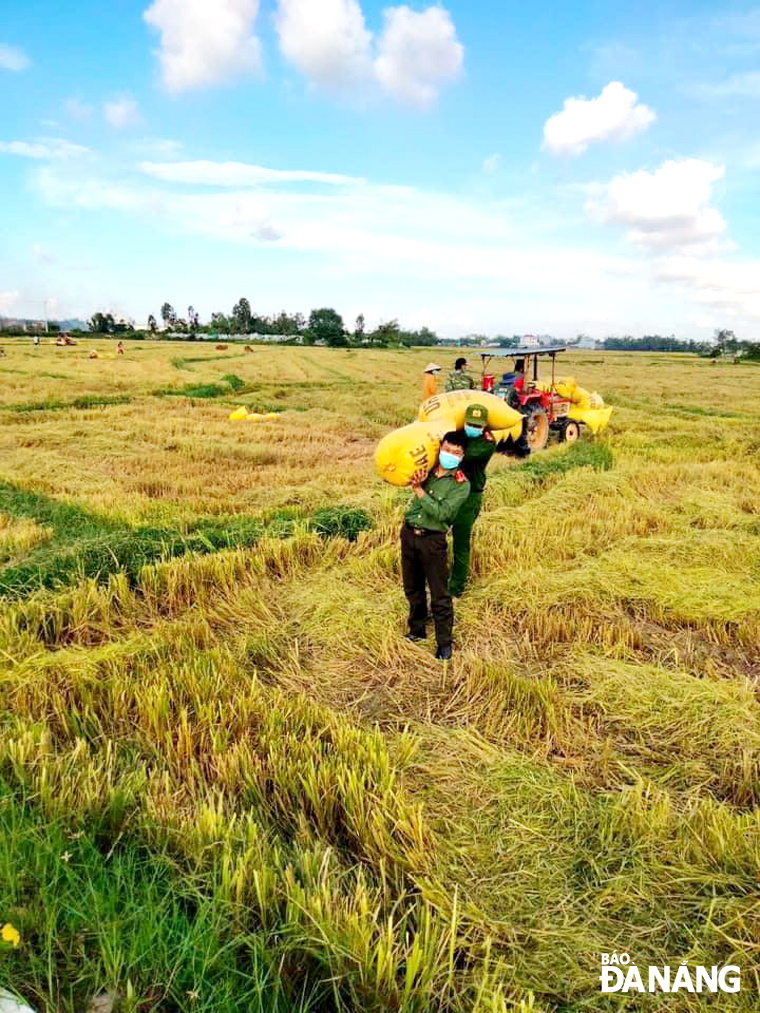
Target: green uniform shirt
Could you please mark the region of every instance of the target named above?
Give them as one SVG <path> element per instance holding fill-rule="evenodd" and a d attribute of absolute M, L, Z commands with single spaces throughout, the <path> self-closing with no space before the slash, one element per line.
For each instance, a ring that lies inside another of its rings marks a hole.
<path fill-rule="evenodd" d="M 466 372 L 459 370 L 453 370 L 448 375 L 445 386 L 445 392 L 463 389 L 475 389 L 475 382 Z"/>
<path fill-rule="evenodd" d="M 487 482 L 486 469 L 496 448 L 495 442 L 490 433 L 481 437 L 469 438 L 461 468 L 469 482 L 472 493 L 482 493 Z"/>
<path fill-rule="evenodd" d="M 420 497 L 414 496 L 405 514 L 405 521 L 412 526 L 432 531 L 446 532 L 455 519 L 460 509 L 470 494 L 470 483 L 461 471 L 449 471 L 441 477 L 436 477 L 434 469 L 422 485 L 426 495 Z"/>

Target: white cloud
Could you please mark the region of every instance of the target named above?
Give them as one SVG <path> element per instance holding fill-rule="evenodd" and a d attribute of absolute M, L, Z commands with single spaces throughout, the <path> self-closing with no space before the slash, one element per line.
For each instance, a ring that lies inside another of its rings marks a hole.
<path fill-rule="evenodd" d="M 208 235 L 239 241 L 253 239 L 270 241 L 279 237 L 279 231 L 271 222 L 271 207 L 261 196 L 243 192 L 216 194 L 183 194 L 163 192 L 94 176 L 82 178 L 81 173 L 57 173 L 47 168 L 38 175 L 38 187 L 47 204 L 58 207 L 73 206 L 89 210 L 112 209 L 142 215 L 153 224 L 161 224 L 176 232 Z"/>
<path fill-rule="evenodd" d="M 19 291 L 7 291 L 5 292 L 0 292 L 0 312 L 7 312 L 15 305 L 19 298 Z"/>
<path fill-rule="evenodd" d="M 422 108 L 428 106 L 436 99 L 440 84 L 460 72 L 463 59 L 463 48 L 457 39 L 455 27 L 448 12 L 438 5 L 417 13 L 404 5 L 384 10 L 384 28 L 378 39 L 368 30 L 359 0 L 278 0 L 276 23 L 282 53 L 314 86 L 352 94 L 372 83 L 403 102 Z"/>
<path fill-rule="evenodd" d="M 388 92 L 401 100 L 422 108 L 429 106 L 436 99 L 440 83 L 456 76 L 462 68 L 464 50 L 457 38 L 455 26 L 448 12 L 441 7 L 432 7 L 418 13 L 405 5 L 388 9 L 384 12 L 385 26 L 378 44 L 378 54 L 374 64 L 376 76 L 381 84 Z"/>
<path fill-rule="evenodd" d="M 724 168 L 695 158 L 666 162 L 653 172 L 641 171 L 617 176 L 609 183 L 596 189 L 596 195 L 587 203 L 587 210 L 600 221 L 629 227 L 627 238 L 649 252 L 651 276 L 656 283 L 697 304 L 704 312 L 691 316 L 691 322 L 703 328 L 705 320 L 743 323 L 750 327 L 760 320 L 760 263 L 720 256 L 733 247 L 725 238 L 726 223 L 716 208 L 710 206 L 711 187 L 724 176 Z"/>
<path fill-rule="evenodd" d="M 624 87 L 622 83 L 614 81 L 606 85 L 598 97 L 591 99 L 571 97 L 565 100 L 563 110 L 550 116 L 544 126 L 544 147 L 553 155 L 579 155 L 592 143 L 607 140 L 624 140 L 646 129 L 656 118 L 653 110 L 639 102 L 636 93 Z"/>
<path fill-rule="evenodd" d="M 77 157 L 87 153 L 87 148 L 69 142 L 63 139 L 43 139 L 34 142 L 16 141 L 0 141 L 0 153 L 9 154 L 36 159 L 64 159 Z"/>
<path fill-rule="evenodd" d="M 132 99 L 126 98 L 103 102 L 103 114 L 106 121 L 109 125 L 116 129 L 120 129 L 133 124 L 139 120 L 139 115 L 137 103 Z"/>
<path fill-rule="evenodd" d="M 152 162 L 143 162 L 140 166 L 141 171 L 150 176 L 164 181 L 225 187 L 249 187 L 275 183 L 310 182 L 335 185 L 348 185 L 363 182 L 352 176 L 303 170 L 277 170 L 240 162 L 191 161 L 162 163 Z"/>
<path fill-rule="evenodd" d="M 562 244 L 561 208 L 528 197 L 508 202 L 363 181 L 347 186 L 316 188 L 310 183 L 274 182 L 265 189 L 208 189 L 161 182 L 133 174 L 132 167 L 106 161 L 90 162 L 85 173 L 79 164 L 59 162 L 42 166 L 35 175 L 37 195 L 43 206 L 67 208 L 85 224 L 89 216 L 96 223 L 102 210 L 120 211 L 131 223 L 142 222 L 155 261 L 167 236 L 206 237 L 224 241 L 215 246 L 214 264 L 167 263 L 176 286 L 193 288 L 185 300 L 216 309 L 232 304 L 253 269 L 264 287 L 266 309 L 274 311 L 282 305 L 307 309 L 328 300 L 349 318 L 363 311 L 367 318 L 412 318 L 425 307 L 435 307 L 435 313 L 424 321 L 449 336 L 468 331 L 550 332 L 564 338 L 583 330 L 600 336 L 617 331 L 646 332 L 657 326 L 679 327 L 674 312 L 688 318 L 683 298 L 673 300 L 666 285 L 654 286 L 639 256 L 608 256 L 584 244 Z M 88 296 L 88 312 L 109 286 L 133 303 L 130 313 L 145 317 L 152 307 L 142 283 L 137 288 L 106 264 L 98 267 L 98 283 Z M 5 286 L 23 288 L 14 277 Z M 505 298 L 510 308 L 505 324 Z"/>
<path fill-rule="evenodd" d="M 723 176 L 724 168 L 698 159 L 685 159 L 680 161 L 667 161 L 653 172 L 643 170 L 614 177 L 602 190 L 602 198 L 589 201 L 587 209 L 603 221 L 630 227 L 629 239 L 648 248 L 675 249 L 697 245 L 707 247 L 725 232 L 725 221 L 717 210 L 709 205 L 712 184 Z"/>
<path fill-rule="evenodd" d="M 168 91 L 176 93 L 191 89 L 215 85 L 238 73 L 256 73 L 261 71 L 261 45 L 253 31 L 260 0 L 155 0 L 143 15 L 145 21 L 161 33 L 161 45 L 158 52 L 163 82 Z"/>
<path fill-rule="evenodd" d="M 371 71 L 371 51 L 372 35 L 366 28 L 363 13 L 357 0 L 279 0 L 276 18 L 276 26 L 283 56 L 314 84 L 329 89 L 338 89 L 353 85 L 367 78 Z"/>
<path fill-rule="evenodd" d="M 75 96 L 64 101 L 64 107 L 69 117 L 74 120 L 80 122 L 89 118 L 92 111 L 92 107 L 85 103 Z"/>
<path fill-rule="evenodd" d="M 25 69 L 30 65 L 30 61 L 27 55 L 17 48 L 6 44 L 0 44 L 0 69 L 15 71 L 21 71 Z"/>
<path fill-rule="evenodd" d="M 560 278 L 575 293 L 585 276 L 615 287 L 608 274 L 620 260 L 581 251 L 566 252 L 531 243 L 511 222 L 511 211 L 494 201 L 482 206 L 479 202 L 409 187 L 387 186 L 356 180 L 350 186 L 318 191 L 283 184 L 264 191 L 234 190 L 201 193 L 163 189 L 125 179 L 110 180 L 56 166 L 43 169 L 37 179 L 42 199 L 49 205 L 96 210 L 108 208 L 141 215 L 154 227 L 176 234 L 200 234 L 242 243 L 277 240 L 277 249 L 311 255 L 315 269 L 322 273 L 334 272 L 349 288 L 351 276 L 370 277 L 379 272 L 389 277 L 418 278 L 435 287 L 441 278 L 466 279 L 473 288 L 488 280 L 520 286 L 522 294 L 543 292 L 547 276 Z M 531 215 L 531 232 L 535 230 L 537 215 Z"/>
<path fill-rule="evenodd" d="M 501 162 L 501 154 L 493 154 L 485 158 L 482 164 L 482 170 L 485 174 L 490 175 L 494 174 L 500 166 Z"/>

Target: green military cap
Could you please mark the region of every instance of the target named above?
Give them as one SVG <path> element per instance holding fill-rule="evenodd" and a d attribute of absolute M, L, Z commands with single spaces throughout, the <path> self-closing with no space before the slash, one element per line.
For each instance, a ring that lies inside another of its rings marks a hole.
<path fill-rule="evenodd" d="M 478 404 L 472 404 L 466 408 L 464 419 L 464 424 L 484 428 L 488 425 L 488 411 L 486 407 Z"/>

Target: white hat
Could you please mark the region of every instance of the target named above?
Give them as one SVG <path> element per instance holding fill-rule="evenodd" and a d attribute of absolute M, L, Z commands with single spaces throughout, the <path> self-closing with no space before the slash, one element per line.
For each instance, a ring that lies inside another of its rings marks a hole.
<path fill-rule="evenodd" d="M 440 371 L 442 367 L 432 362 L 425 367 L 424 372 L 429 372 Z"/>

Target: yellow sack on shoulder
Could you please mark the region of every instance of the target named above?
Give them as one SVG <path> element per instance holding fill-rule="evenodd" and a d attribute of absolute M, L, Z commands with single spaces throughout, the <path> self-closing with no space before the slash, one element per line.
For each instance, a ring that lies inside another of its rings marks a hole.
<path fill-rule="evenodd" d="M 424 468 L 429 471 L 436 462 L 442 436 L 455 427 L 451 417 L 446 416 L 429 422 L 414 422 L 386 435 L 377 446 L 375 453 L 375 464 L 377 472 L 383 479 L 393 485 L 401 487 L 408 486 L 413 474 L 419 469 Z"/>
<path fill-rule="evenodd" d="M 418 413 L 418 421 L 427 421 L 446 416 L 453 421 L 452 429 L 461 429 L 464 424 L 464 416 L 468 407 L 475 404 L 484 406 L 488 412 L 488 424 L 490 429 L 509 430 L 517 426 L 522 426 L 522 414 L 509 406 L 500 398 L 488 392 L 469 390 L 459 390 L 434 395 L 423 402 Z"/>

